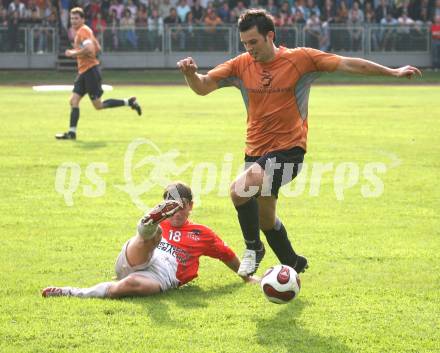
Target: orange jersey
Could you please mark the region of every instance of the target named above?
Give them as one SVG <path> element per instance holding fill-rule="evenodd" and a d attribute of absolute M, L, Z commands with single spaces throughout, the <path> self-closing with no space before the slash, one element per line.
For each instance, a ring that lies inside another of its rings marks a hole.
<path fill-rule="evenodd" d="M 92 31 L 87 25 L 82 25 L 78 30 L 75 36 L 74 41 L 74 49 L 80 49 L 85 46 L 84 42 L 88 40 L 92 41 L 93 47 L 93 54 L 86 56 L 77 56 L 78 71 L 80 75 L 81 74 L 89 69 L 94 66 L 100 64 L 96 57 L 97 53 L 99 52 L 101 48 Z"/>
<path fill-rule="evenodd" d="M 238 56 L 216 67 L 208 72 L 209 77 L 215 80 L 219 87 L 235 86 L 241 90 L 242 96 L 247 109 L 247 133 L 245 153 L 250 156 L 260 156 L 272 151 L 285 150 L 298 146 L 306 150 L 307 133 L 308 101 L 310 85 L 320 72 L 325 71 L 330 72 L 336 69 L 340 61 L 340 57 L 336 55 L 309 48 L 288 49 L 280 46 L 273 61 L 267 63 L 257 62 L 247 53 Z"/>

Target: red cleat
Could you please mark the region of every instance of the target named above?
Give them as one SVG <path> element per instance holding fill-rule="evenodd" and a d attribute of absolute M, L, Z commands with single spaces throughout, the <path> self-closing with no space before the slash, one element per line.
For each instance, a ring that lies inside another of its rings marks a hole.
<path fill-rule="evenodd" d="M 155 225 L 161 222 L 166 219 L 171 217 L 177 212 L 183 208 L 181 203 L 175 200 L 165 200 L 152 209 L 148 214 L 141 219 L 142 225 Z"/>

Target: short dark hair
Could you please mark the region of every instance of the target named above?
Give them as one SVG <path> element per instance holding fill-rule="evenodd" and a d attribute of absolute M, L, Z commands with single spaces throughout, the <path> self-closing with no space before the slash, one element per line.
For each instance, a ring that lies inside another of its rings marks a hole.
<path fill-rule="evenodd" d="M 178 181 L 168 185 L 165 189 L 163 195 L 163 199 L 166 200 L 172 199 L 172 200 L 192 202 L 193 198 L 192 191 L 190 187 L 182 182 Z"/>
<path fill-rule="evenodd" d="M 72 15 L 76 15 L 76 14 L 80 16 L 80 17 L 84 19 L 85 17 L 83 9 L 80 7 L 75 7 L 70 10 L 70 14 Z"/>
<path fill-rule="evenodd" d="M 269 31 L 275 32 L 274 18 L 266 10 L 262 9 L 248 9 L 241 15 L 238 21 L 239 32 L 244 32 L 256 26 L 259 33 L 265 37 L 266 37 Z"/>

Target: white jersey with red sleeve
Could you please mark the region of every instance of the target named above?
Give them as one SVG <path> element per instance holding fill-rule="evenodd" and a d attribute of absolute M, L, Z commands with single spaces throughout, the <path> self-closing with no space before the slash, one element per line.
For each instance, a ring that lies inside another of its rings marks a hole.
<path fill-rule="evenodd" d="M 199 258 L 204 255 L 226 262 L 231 260 L 235 257 L 235 253 L 209 228 L 203 225 L 193 223 L 188 220 L 180 227 L 173 227 L 167 219 L 159 225 L 162 229 L 162 239 L 156 249 L 161 255 L 165 255 L 171 261 L 176 262 L 176 277 L 180 285 L 187 283 L 198 276 Z"/>

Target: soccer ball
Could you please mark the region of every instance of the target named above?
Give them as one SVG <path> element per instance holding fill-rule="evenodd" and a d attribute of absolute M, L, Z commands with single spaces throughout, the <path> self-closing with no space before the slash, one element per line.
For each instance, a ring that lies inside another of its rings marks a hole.
<path fill-rule="evenodd" d="M 299 276 L 293 268 L 285 265 L 277 265 L 268 269 L 265 273 L 261 281 L 261 287 L 267 299 L 274 303 L 281 304 L 285 304 L 292 300 L 299 294 L 301 285 Z"/>

